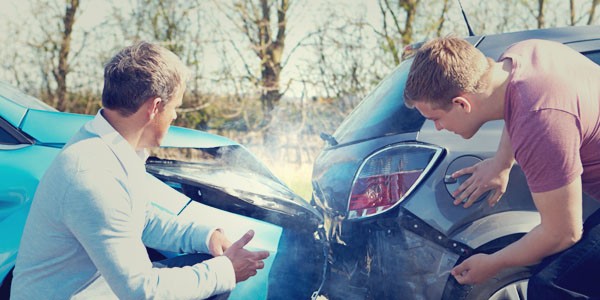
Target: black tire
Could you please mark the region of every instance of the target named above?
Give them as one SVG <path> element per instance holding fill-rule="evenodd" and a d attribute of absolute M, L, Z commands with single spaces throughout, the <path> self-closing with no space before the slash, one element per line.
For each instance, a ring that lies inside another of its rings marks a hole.
<path fill-rule="evenodd" d="M 521 300 L 526 299 L 526 293 L 527 281 L 531 274 L 529 268 L 513 268 L 501 271 L 498 275 L 482 284 L 469 286 L 470 285 L 460 285 L 454 278 L 450 278 L 445 290 L 443 299 L 450 299 L 454 300 L 458 299 L 471 300 Z"/>

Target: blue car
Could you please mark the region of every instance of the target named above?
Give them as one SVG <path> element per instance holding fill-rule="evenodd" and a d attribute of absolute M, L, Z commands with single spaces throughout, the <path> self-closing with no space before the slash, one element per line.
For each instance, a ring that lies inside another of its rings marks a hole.
<path fill-rule="evenodd" d="M 235 241 L 249 229 L 255 229 L 255 237 L 246 248 L 253 250 L 268 250 L 271 255 L 265 262 L 265 268 L 254 277 L 238 284 L 229 299 L 308 299 L 321 287 L 325 263 L 325 245 L 320 214 L 303 199 L 295 194 L 240 144 L 226 138 L 195 130 L 172 126 L 161 147 L 150 156 L 146 163 L 148 175 L 156 178 L 152 200 L 154 205 L 181 218 L 191 218 L 223 228 L 230 239 Z M 41 101 L 25 94 L 6 83 L 0 81 L 0 299 L 8 299 L 13 270 L 23 229 L 38 182 L 53 159 L 73 134 L 93 116 L 59 112 Z M 178 254 L 148 249 L 151 258 L 160 259 Z"/>

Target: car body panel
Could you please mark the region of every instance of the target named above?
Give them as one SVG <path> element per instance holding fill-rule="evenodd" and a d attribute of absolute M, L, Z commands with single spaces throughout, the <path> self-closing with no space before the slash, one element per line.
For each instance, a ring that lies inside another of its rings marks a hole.
<path fill-rule="evenodd" d="M 0 243 L 0 278 L 4 278 L 14 264 L 18 247 L 20 242 L 20 238 L 34 193 L 40 178 L 52 160 L 59 151 L 59 149 L 29 145 L 13 148 L 7 147 L 0 147 L 0 199 L 0 235 L 2 238 L 2 243 Z M 37 158 L 33 161 L 31 157 Z M 14 162 L 19 162 L 18 166 Z"/>
<path fill-rule="evenodd" d="M 147 171 L 192 199 L 181 215 L 185 215 L 191 212 L 208 210 L 208 216 L 202 218 L 205 222 L 223 227 L 229 236 L 240 237 L 247 229 L 256 229 L 256 244 L 250 243 L 249 247 L 259 247 L 271 253 L 262 276 L 259 284 L 269 286 L 260 293 L 255 291 L 247 293 L 256 287 L 244 287 L 248 292 L 238 292 L 243 288 L 236 288 L 234 295 L 261 295 L 268 289 L 268 299 L 285 299 L 308 298 L 318 287 L 324 273 L 322 269 L 325 265 L 324 239 L 317 233 L 319 224 L 322 220 L 307 203 L 299 197 L 280 189 L 285 186 L 272 182 L 273 191 L 268 192 L 263 185 L 272 177 L 270 173 L 248 165 L 248 160 L 240 161 L 234 159 L 237 155 L 217 156 L 218 164 L 214 165 L 207 161 L 193 164 L 183 162 L 173 163 L 168 161 L 152 160 L 147 163 Z M 246 149 L 239 148 L 232 150 L 210 150 L 211 153 L 223 153 L 238 152 L 242 156 L 248 158 Z M 244 166 L 243 170 L 229 169 L 223 160 Z M 256 184 L 247 185 L 247 180 L 240 180 L 240 174 L 253 180 Z M 157 169 L 163 163 L 170 166 Z M 248 217 L 240 219 L 240 215 Z"/>
<path fill-rule="evenodd" d="M 0 108 L 0 117 L 6 120 L 15 127 L 19 127 L 28 109 L 34 109 L 52 111 L 56 111 L 56 110 L 43 102 L 22 92 L 16 88 L 5 82 L 0 81 Z"/>
<path fill-rule="evenodd" d="M 26 114 L 19 127 L 23 131 L 40 143 L 45 144 L 50 144 L 63 145 L 77 132 L 82 125 L 91 120 L 94 116 L 87 115 L 49 111 L 45 111 L 30 109 Z M 40 124 L 49 124 L 46 126 L 40 126 Z"/>
<path fill-rule="evenodd" d="M 3 219 L 0 223 L 1 228 L 0 233 L 2 237 L 2 243 L 0 243 L 0 280 L 4 280 L 7 275 L 14 267 L 23 229 L 24 227 L 26 218 L 29 212 L 30 205 L 23 205 L 12 211 L 10 215 Z"/>
<path fill-rule="evenodd" d="M 460 242 L 468 246 L 473 249 L 479 248 L 485 244 L 503 237 L 515 234 L 524 234 L 530 231 L 541 222 L 540 216 L 538 212 L 534 211 L 505 211 L 485 216 L 470 223 L 466 228 L 460 230 L 457 234 L 453 235 L 452 239 Z M 508 223 L 506 220 L 512 220 Z"/>
<path fill-rule="evenodd" d="M 415 141 L 417 137 L 417 133 L 407 133 L 405 134 L 391 135 L 369 140 L 365 140 L 360 143 L 341 144 L 335 147 L 330 147 L 327 151 L 323 151 L 317 158 L 315 162 L 315 169 L 313 169 L 313 190 L 320 195 L 317 199 L 324 202 L 320 206 L 333 215 L 345 216 L 347 212 L 347 202 L 340 201 L 340 199 L 348 200 L 350 191 L 345 189 L 339 189 L 340 186 L 350 186 L 363 159 L 378 150 L 392 144 L 403 142 Z"/>
<path fill-rule="evenodd" d="M 161 147 L 190 148 L 210 148 L 234 145 L 239 145 L 238 143 L 225 137 L 216 135 L 201 131 L 181 127 L 175 126 L 171 126 L 167 134 L 161 144 Z"/>
<path fill-rule="evenodd" d="M 457 230 L 463 226 L 486 215 L 494 214 L 509 210 L 536 211 L 523 174 L 519 167 L 515 166 L 510 175 L 510 181 L 502 201 L 494 207 L 490 207 L 487 201 L 479 201 L 466 209 L 460 205 L 456 207 L 453 203 L 453 197 L 444 187 L 444 179 L 446 175 L 446 171 L 450 164 L 458 158 L 468 155 L 475 155 L 481 159 L 485 159 L 493 156 L 497 148 L 503 126 L 503 122 L 492 122 L 485 124 L 477 134 L 468 140 L 447 131 L 436 131 L 433 122 L 426 120 L 419 134 L 419 140 L 425 142 L 444 146 L 446 156 L 429 176 L 427 182 L 420 186 L 419 192 L 415 193 L 413 197 L 405 200 L 404 207 L 424 221 L 445 235 L 450 236 Z"/>
<path fill-rule="evenodd" d="M 228 299 L 266 299 L 269 281 L 269 274 L 274 261 L 278 253 L 278 244 L 283 231 L 281 227 L 262 221 L 238 215 L 211 207 L 194 201 L 188 197 L 149 175 L 155 182 L 150 186 L 153 204 L 172 214 L 178 214 L 178 218 L 193 220 L 214 227 L 223 229 L 232 242 L 238 240 L 250 229 L 255 230 L 255 237 L 247 244 L 246 248 L 255 251 L 262 250 L 270 252 L 270 257 L 264 260 L 265 267 L 248 281 L 238 283 Z M 173 257 L 175 253 L 161 252 L 168 257 Z"/>
<path fill-rule="evenodd" d="M 27 109 L 20 105 L 0 95 L 0 107 L 2 107 L 2 110 L 0 110 L 0 116 L 12 125 L 18 128 L 27 111 Z"/>
<path fill-rule="evenodd" d="M 238 283 L 236 287 L 232 292 L 229 299 L 267 299 L 267 295 L 269 280 L 269 275 L 274 261 L 278 254 L 278 245 L 283 230 L 281 227 L 258 220 L 244 217 L 204 205 L 192 201 L 180 216 L 193 218 L 201 222 L 222 228 L 232 242 L 238 240 L 250 229 L 255 230 L 255 238 L 245 247 L 249 250 L 255 251 L 262 250 L 270 252 L 270 257 L 264 260 L 264 269 L 258 271 L 257 275 L 244 282 Z"/>
<path fill-rule="evenodd" d="M 29 109 L 23 119 L 20 128 L 40 143 L 60 145 L 66 143 L 85 123 L 94 117 L 90 115 L 86 115 L 69 113 L 37 110 Z M 172 126 L 169 130 L 164 140 L 160 146 L 165 147 L 190 148 L 208 148 L 229 145 L 237 145 L 237 143 L 224 137 L 215 135 L 209 133 L 176 126 Z M 61 126 L 39 126 L 39 124 L 61 124 Z"/>
<path fill-rule="evenodd" d="M 586 48 L 578 48 L 571 43 L 579 44 L 578 43 L 596 40 L 598 42 L 598 33 L 600 30 L 600 26 L 581 26 L 577 27 L 572 27 L 552 28 L 540 30 L 536 30 L 522 31 L 497 35 L 493 35 L 485 38 L 476 46 L 479 49 L 489 57 L 497 59 L 504 50 L 511 44 L 527 39 L 550 39 L 570 46 L 579 51 L 582 51 Z"/>

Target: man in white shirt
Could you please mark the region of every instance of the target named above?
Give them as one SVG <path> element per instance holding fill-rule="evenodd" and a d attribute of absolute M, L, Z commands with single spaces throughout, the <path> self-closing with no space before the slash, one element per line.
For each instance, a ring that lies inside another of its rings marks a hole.
<path fill-rule="evenodd" d="M 40 181 L 24 231 L 16 263 L 11 291 L 11 299 L 85 299 L 93 298 L 110 299 L 201 299 L 231 291 L 236 283 L 248 279 L 264 266 L 263 259 L 269 256 L 267 251 L 252 252 L 242 248 L 254 237 L 251 230 L 233 245 L 219 229 L 209 228 L 198 223 L 180 220 L 155 208 L 150 204 L 147 186 L 149 180 L 145 170 L 146 148 L 159 146 L 171 123 L 176 117 L 176 108 L 181 105 L 189 70 L 173 53 L 157 45 L 141 42 L 120 51 L 104 68 L 103 106 L 94 119 L 82 127 L 56 158 Z M 189 255 L 189 259 L 199 260 L 182 267 L 168 267 L 168 262 L 162 265 L 152 264 L 146 252 L 146 245 L 154 248 L 184 253 L 209 253 L 215 257 L 202 262 L 201 255 Z"/>

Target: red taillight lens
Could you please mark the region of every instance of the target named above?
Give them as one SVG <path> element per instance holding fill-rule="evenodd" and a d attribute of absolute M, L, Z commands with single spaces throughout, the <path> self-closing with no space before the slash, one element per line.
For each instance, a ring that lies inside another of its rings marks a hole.
<path fill-rule="evenodd" d="M 414 145 L 401 145 L 387 148 L 376 153 L 367 158 L 361 167 L 354 181 L 349 201 L 348 214 L 348 219 L 356 219 L 375 215 L 388 210 L 394 206 L 407 196 L 429 168 L 436 158 L 441 153 L 441 149 L 416 144 Z"/>

